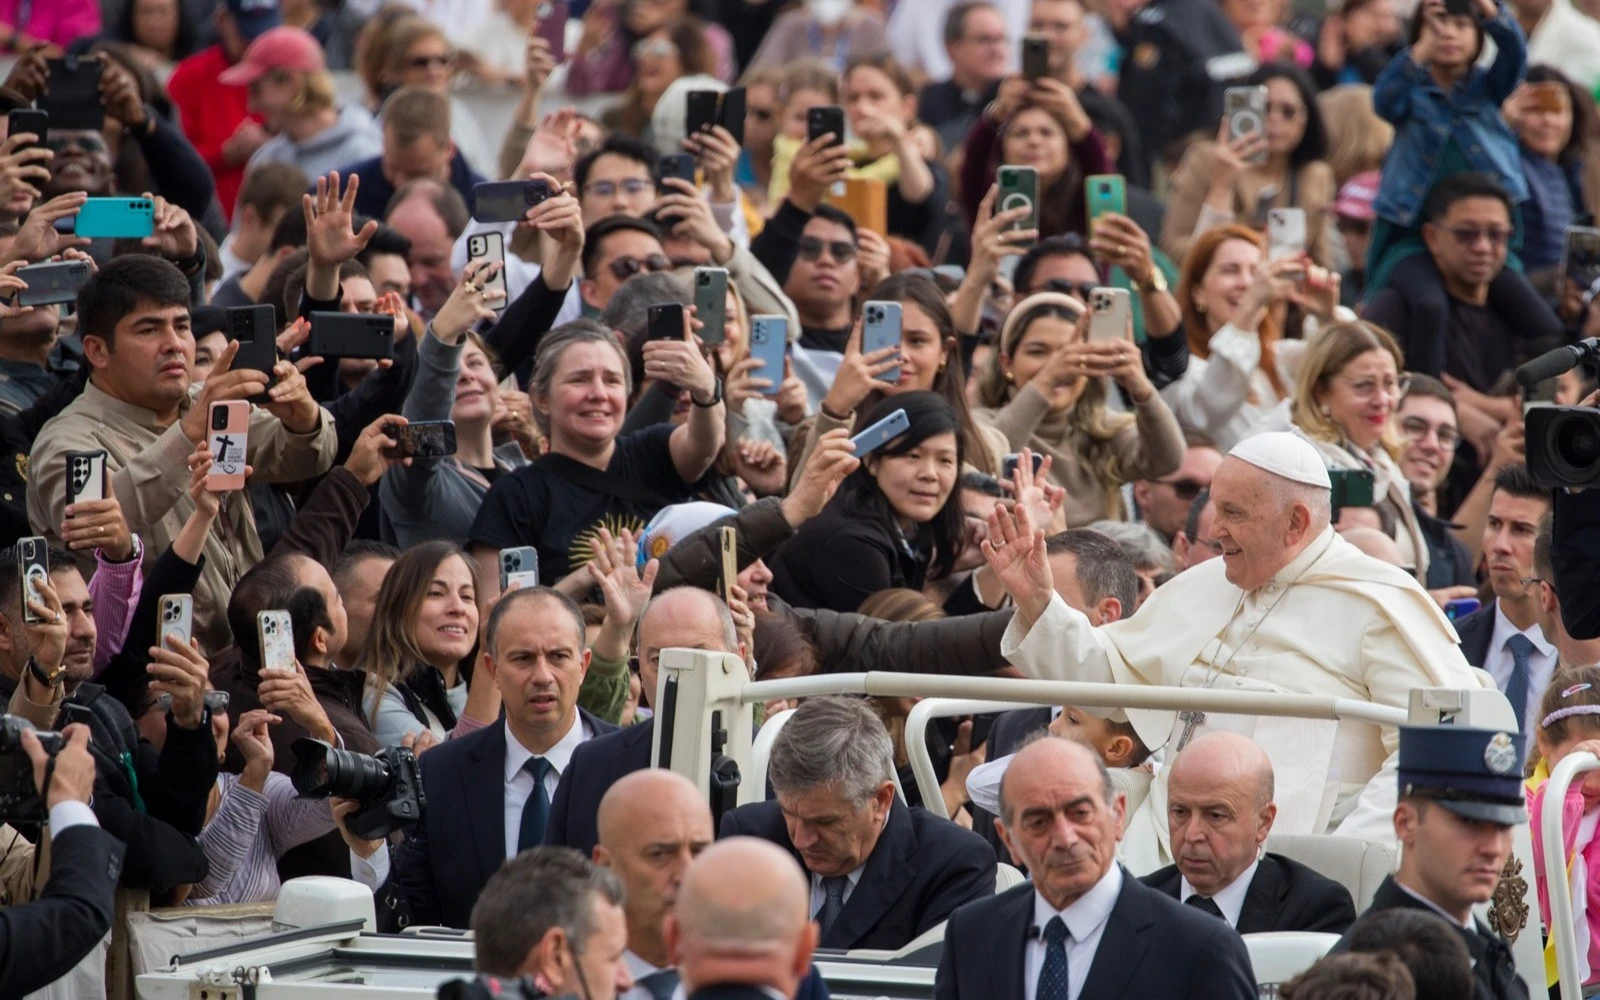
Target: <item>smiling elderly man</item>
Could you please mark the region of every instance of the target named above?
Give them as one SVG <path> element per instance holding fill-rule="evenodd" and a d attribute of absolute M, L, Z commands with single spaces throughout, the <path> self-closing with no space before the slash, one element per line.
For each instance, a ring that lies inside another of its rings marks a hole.
<path fill-rule="evenodd" d="M 1321 459 L 1307 441 L 1275 431 L 1245 439 L 1217 468 L 1210 493 L 1216 509 L 1213 533 L 1223 555 L 1191 569 L 1161 588 L 1130 618 L 1097 629 L 1053 593 L 1042 531 L 1035 531 L 1026 512 L 995 511 L 985 549 L 990 564 L 1013 597 L 1018 610 L 1002 643 L 1002 654 L 1031 677 L 1348 697 L 1404 709 L 1415 687 L 1475 688 L 1487 685 L 1462 657 L 1452 628 L 1430 596 L 1407 573 L 1362 555 L 1330 527 L 1330 481 Z M 1129 711 L 1128 716 L 1146 745 L 1181 750 L 1200 731 L 1223 728 L 1250 735 L 1268 751 L 1276 774 L 1280 828 L 1289 833 L 1336 832 L 1392 844 L 1396 793 L 1392 769 L 1398 734 L 1368 723 L 1224 716 L 1213 713 Z M 1149 801 L 1155 817 L 1164 818 L 1166 772 L 1155 781 Z M 1134 870 L 1154 870 L 1148 849 L 1144 853 Z M 1157 821 L 1152 832 L 1164 843 L 1166 823 Z"/>

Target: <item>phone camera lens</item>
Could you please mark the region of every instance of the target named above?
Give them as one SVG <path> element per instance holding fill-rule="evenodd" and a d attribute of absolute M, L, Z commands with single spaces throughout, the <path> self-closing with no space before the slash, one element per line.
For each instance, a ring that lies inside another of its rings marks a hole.
<path fill-rule="evenodd" d="M 224 430 L 227 428 L 228 418 L 227 411 L 219 408 L 213 411 L 212 416 L 212 430 Z"/>

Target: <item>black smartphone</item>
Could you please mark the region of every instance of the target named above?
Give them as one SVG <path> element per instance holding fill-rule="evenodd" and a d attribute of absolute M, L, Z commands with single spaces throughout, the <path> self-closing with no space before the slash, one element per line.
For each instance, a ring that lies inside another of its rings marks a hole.
<path fill-rule="evenodd" d="M 35 141 L 24 146 L 17 147 L 18 151 L 30 148 L 37 148 L 45 145 L 48 133 L 50 117 L 47 111 L 31 108 L 17 108 L 8 113 L 8 137 L 23 133 L 29 133 L 36 137 Z"/>
<path fill-rule="evenodd" d="M 963 722 L 972 721 L 970 748 L 974 750 L 985 743 L 988 739 L 998 715 L 994 713 L 962 717 L 943 717 L 933 720 L 933 724 L 943 741 L 944 747 L 953 748 L 959 733 L 959 727 Z"/>
<path fill-rule="evenodd" d="M 1473 9 L 1472 0 L 1444 0 L 1444 10 L 1447 15 L 1466 17 L 1476 20 L 1477 16 Z"/>
<path fill-rule="evenodd" d="M 69 130 L 102 130 L 105 117 L 99 94 L 103 65 L 99 56 L 80 56 L 69 54 L 60 58 L 46 60 L 49 77 L 47 90 L 36 101 L 37 108 L 46 112 L 53 128 Z"/>
<path fill-rule="evenodd" d="M 520 221 L 529 209 L 551 198 L 554 193 L 550 184 L 542 178 L 516 181 L 485 182 L 474 185 L 472 218 L 477 221 L 498 223 Z"/>
<path fill-rule="evenodd" d="M 676 178 L 694 184 L 696 170 L 694 156 L 688 153 L 662 155 L 658 160 L 657 169 L 658 184 L 670 178 Z M 671 189 L 663 187 L 663 193 L 671 193 Z"/>
<path fill-rule="evenodd" d="M 1020 460 L 1020 453 L 1013 453 L 1003 456 L 1001 482 L 1009 482 L 1013 479 Z M 1044 456 L 1040 453 L 1032 453 L 1032 472 L 1037 475 L 1042 465 Z"/>
<path fill-rule="evenodd" d="M 1365 469 L 1330 469 L 1328 472 L 1332 487 L 1331 496 L 1331 505 L 1336 511 L 1345 507 L 1370 507 L 1374 505 L 1374 494 L 1375 478 L 1373 472 Z"/>
<path fill-rule="evenodd" d="M 647 341 L 676 340 L 680 341 L 684 339 L 685 320 L 685 306 L 675 303 L 664 303 L 649 306 L 647 312 Z"/>
<path fill-rule="evenodd" d="M 717 123 L 730 133 L 735 143 L 742 147 L 744 140 L 744 128 L 747 111 L 746 88 L 741 85 L 724 92 L 718 106 Z"/>
<path fill-rule="evenodd" d="M 386 314 L 359 314 L 315 311 L 310 314 L 311 327 L 308 348 L 310 356 L 373 359 L 393 359 L 395 324 L 394 317 Z"/>
<path fill-rule="evenodd" d="M 824 135 L 831 134 L 834 138 L 830 145 L 843 145 L 845 134 L 845 116 L 841 106 L 820 106 L 809 109 L 806 116 L 807 134 L 807 143 L 811 142 Z"/>
<path fill-rule="evenodd" d="M 93 270 L 91 262 L 80 260 L 63 260 L 32 265 L 19 269 L 15 275 L 26 283 L 27 288 L 17 293 L 17 304 L 21 306 L 41 306 L 75 302 L 79 291 L 92 278 Z"/>
<path fill-rule="evenodd" d="M 1023 39 L 1021 53 L 1021 63 L 1023 75 L 1030 81 L 1049 77 L 1049 41 L 1046 36 L 1031 34 Z"/>
<path fill-rule="evenodd" d="M 276 327 L 275 308 L 270 305 L 228 307 L 227 311 L 225 331 L 229 339 L 240 344 L 231 366 L 233 370 L 246 369 L 262 372 L 266 375 L 269 389 L 276 383 L 273 368 L 278 359 L 275 331 Z M 263 395 L 250 399 L 254 403 L 264 403 L 267 398 Z"/>
<path fill-rule="evenodd" d="M 718 124 L 718 111 L 721 95 L 717 90 L 692 90 L 687 93 L 685 103 L 685 134 L 691 136 L 699 132 L 708 131 L 713 125 Z"/>
<path fill-rule="evenodd" d="M 387 436 L 397 441 L 397 446 L 383 448 L 384 456 L 392 459 L 413 458 L 429 459 L 447 457 L 456 454 L 457 443 L 455 426 L 453 420 L 437 421 L 414 421 L 405 425 L 391 424 L 385 426 L 384 431 Z"/>

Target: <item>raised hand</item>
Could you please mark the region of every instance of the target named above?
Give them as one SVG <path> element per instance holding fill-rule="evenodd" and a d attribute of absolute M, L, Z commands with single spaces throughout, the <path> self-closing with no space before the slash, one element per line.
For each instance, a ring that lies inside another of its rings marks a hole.
<path fill-rule="evenodd" d="M 369 220 L 359 233 L 353 230 L 354 204 L 360 178 L 351 174 L 341 195 L 339 171 L 332 171 L 325 177 L 317 177 L 315 194 L 304 194 L 302 202 L 307 228 L 306 243 L 310 261 L 326 265 L 338 265 L 353 258 L 363 250 L 378 228 L 377 220 Z"/>
<path fill-rule="evenodd" d="M 989 536 L 981 544 L 990 569 L 1012 597 L 1020 620 L 1025 628 L 1031 628 L 1047 607 L 1053 594 L 1053 573 L 1046 554 L 1044 530 L 1035 528 L 1026 506 L 1019 506 L 1010 511 L 998 504 L 989 516 Z"/>
<path fill-rule="evenodd" d="M 432 325 L 434 335 L 444 344 L 455 345 L 479 322 L 495 320 L 494 306 L 504 302 L 506 295 L 504 288 L 486 288 L 487 284 L 500 272 L 502 265 L 499 261 L 471 260 L 466 266 L 459 281 L 436 315 Z"/>
<path fill-rule="evenodd" d="M 198 235 L 194 222 L 187 211 L 163 198 L 147 192 L 142 196 L 151 199 L 154 209 L 154 228 L 152 236 L 143 238 L 142 245 L 156 251 L 169 261 L 182 262 L 191 260 L 198 252 Z"/>
<path fill-rule="evenodd" d="M 847 342 L 845 352 L 833 382 L 821 405 L 823 411 L 836 419 L 843 419 L 853 412 L 868 395 L 881 386 L 878 377 L 899 366 L 899 345 L 891 345 L 867 354 L 861 352 L 862 318 L 858 316 Z"/>
<path fill-rule="evenodd" d="M 830 500 L 843 480 L 859 467 L 861 461 L 854 455 L 848 430 L 836 428 L 819 437 L 792 490 L 781 502 L 781 508 L 788 523 L 795 528 L 820 513 Z"/>
<path fill-rule="evenodd" d="M 407 425 L 406 418 L 397 414 L 385 414 L 372 421 L 358 436 L 344 465 L 365 486 L 369 487 L 378 482 L 391 466 L 398 464 L 409 467 L 413 460 L 408 457 L 398 457 L 398 441 L 390 435 L 393 429 Z"/>

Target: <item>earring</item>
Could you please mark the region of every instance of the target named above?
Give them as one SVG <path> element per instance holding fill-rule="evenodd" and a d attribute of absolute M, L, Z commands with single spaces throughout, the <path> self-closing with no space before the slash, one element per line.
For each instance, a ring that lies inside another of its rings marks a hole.
<path fill-rule="evenodd" d="M 1204 315 L 1207 310 L 1203 303 L 1196 303 L 1195 306 L 1196 313 L 1200 315 Z"/>
<path fill-rule="evenodd" d="M 1321 415 L 1326 418 L 1331 418 L 1331 409 L 1324 403 L 1320 408 Z"/>
<path fill-rule="evenodd" d="M 1004 373 L 1005 380 L 1009 383 L 1014 383 L 1015 379 L 1013 373 L 1008 371 Z"/>

